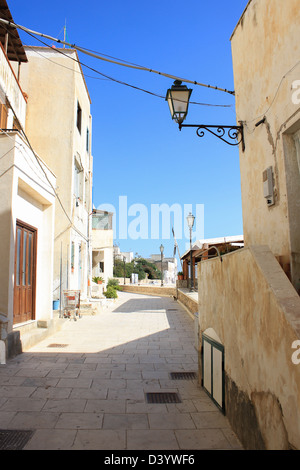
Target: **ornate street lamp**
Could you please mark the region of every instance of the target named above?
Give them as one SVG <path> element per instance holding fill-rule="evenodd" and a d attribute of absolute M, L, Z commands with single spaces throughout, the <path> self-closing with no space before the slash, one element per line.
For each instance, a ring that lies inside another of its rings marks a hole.
<path fill-rule="evenodd" d="M 196 132 L 199 137 L 203 137 L 205 134 L 205 130 L 209 132 L 231 146 L 236 146 L 242 143 L 242 150 L 245 150 L 243 126 L 240 121 L 241 126 L 232 125 L 230 126 L 224 125 L 182 124 L 186 118 L 188 111 L 189 102 L 192 91 L 192 89 L 188 89 L 186 85 L 182 85 L 181 80 L 175 80 L 173 86 L 167 90 L 166 101 L 168 102 L 171 114 L 173 120 L 178 123 L 180 131 L 184 127 L 192 127 L 197 128 Z"/>
<path fill-rule="evenodd" d="M 192 89 L 188 89 L 187 86 L 183 85 L 181 81 L 175 79 L 173 86 L 167 92 L 166 99 L 168 102 L 172 119 L 180 125 L 185 120 L 188 110 L 190 96 L 192 92 Z"/>
<path fill-rule="evenodd" d="M 191 278 L 190 291 L 193 291 L 194 287 L 194 277 L 193 268 L 192 249 L 192 231 L 194 223 L 195 217 L 191 214 L 193 213 L 189 213 L 189 214 L 187 217 L 187 222 L 190 232 L 190 262 Z"/>
<path fill-rule="evenodd" d="M 160 249 L 161 255 L 161 286 L 163 286 L 163 257 L 164 247 L 161 243 Z"/>

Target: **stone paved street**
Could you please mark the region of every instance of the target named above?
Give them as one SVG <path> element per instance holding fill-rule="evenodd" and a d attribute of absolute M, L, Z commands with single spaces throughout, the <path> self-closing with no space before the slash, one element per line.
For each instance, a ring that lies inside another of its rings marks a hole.
<path fill-rule="evenodd" d="M 194 321 L 174 299 L 126 293 L 120 293 L 117 301 L 97 315 L 85 315 L 77 321 L 67 320 L 61 330 L 24 353 L 0 366 L 0 428 L 7 430 L 35 430 L 24 449 L 39 450 L 82 450 L 137 450 L 242 449 L 227 420 L 197 383 L 197 380 L 172 380 L 169 373 L 182 371 L 197 372 L 197 354 L 194 344 Z M 148 403 L 145 397 L 147 392 L 176 392 L 182 402 L 166 404 Z"/>

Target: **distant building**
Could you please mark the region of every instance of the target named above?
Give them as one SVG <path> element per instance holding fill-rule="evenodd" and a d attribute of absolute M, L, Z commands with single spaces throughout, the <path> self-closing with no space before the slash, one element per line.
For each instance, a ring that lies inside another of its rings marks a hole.
<path fill-rule="evenodd" d="M 154 263 L 158 269 L 163 271 L 163 277 L 164 283 L 169 284 L 174 284 L 176 283 L 177 273 L 177 259 L 174 257 L 166 258 L 168 257 L 163 257 L 162 266 L 161 263 L 161 254 L 153 254 L 146 260 L 153 263 Z"/>
<path fill-rule="evenodd" d="M 102 277 L 106 283 L 108 279 L 113 277 L 113 221 L 112 223 L 113 214 L 109 212 L 93 209 L 92 214 L 92 277 L 97 276 Z"/>
<path fill-rule="evenodd" d="M 192 246 L 193 279 L 196 280 L 198 272 L 197 267 L 199 262 L 206 259 L 231 252 L 244 246 L 244 239 L 243 235 L 237 235 L 237 236 L 215 237 L 217 238 L 202 239 L 195 241 Z M 183 269 L 183 280 L 188 282 L 181 283 L 183 286 L 188 287 L 191 276 L 191 261 L 190 250 L 187 250 L 181 258 Z"/>
<path fill-rule="evenodd" d="M 121 252 L 119 246 L 115 245 L 114 246 L 114 259 L 118 259 L 119 260 L 124 261 L 124 257 L 126 262 L 126 263 L 130 263 L 133 261 L 134 257 L 134 256 L 133 252 Z"/>

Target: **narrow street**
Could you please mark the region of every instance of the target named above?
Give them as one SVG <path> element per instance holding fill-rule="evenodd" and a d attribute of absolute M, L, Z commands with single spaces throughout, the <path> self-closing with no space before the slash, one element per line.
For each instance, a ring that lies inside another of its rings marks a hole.
<path fill-rule="evenodd" d="M 23 450 L 159 450 L 238 449 L 242 448 L 227 420 L 197 383 L 197 379 L 172 380 L 170 372 L 197 372 L 197 352 L 194 346 L 194 321 L 174 299 L 126 293 L 120 293 L 117 301 L 97 315 L 84 315 L 77 321 L 67 320 L 61 331 L 40 343 L 28 351 L 0 366 L 0 421 L 2 430 L 34 430 Z M 146 393 L 176 393 L 175 398 L 179 398 L 179 403 L 149 403 Z"/>

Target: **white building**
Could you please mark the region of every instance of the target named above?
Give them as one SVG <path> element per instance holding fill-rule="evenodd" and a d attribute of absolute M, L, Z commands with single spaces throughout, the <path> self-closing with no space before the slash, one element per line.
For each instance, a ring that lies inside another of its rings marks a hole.
<path fill-rule="evenodd" d="M 27 99 L 13 70 L 12 62 L 26 64 L 27 57 L 15 28 L 12 35 L 5 35 L 6 29 L 0 25 L 0 36 L 6 38 L 0 44 L 0 214 L 0 234 L 1 238 L 0 253 L 1 264 L 0 271 L 0 359 L 3 364 L 6 356 L 10 357 L 22 351 L 22 332 L 30 326 L 35 327 L 42 321 L 44 326 L 51 324 L 53 313 L 52 307 L 53 251 L 55 194 L 56 177 L 39 156 L 35 153 L 26 137 L 25 121 L 27 104 Z M 6 2 L 2 1 L 1 17 L 12 19 Z"/>
<path fill-rule="evenodd" d="M 151 256 L 147 261 L 154 263 L 157 267 L 158 269 L 163 271 L 163 276 L 164 284 L 174 284 L 176 283 L 177 271 L 177 259 L 174 257 L 168 258 L 163 256 L 162 264 L 162 268 L 161 265 L 161 254 L 152 254 Z"/>
<path fill-rule="evenodd" d="M 28 62 L 22 65 L 20 79 L 22 86 L 28 95 L 27 132 L 34 148 L 40 153 L 57 177 L 57 200 L 55 218 L 54 255 L 54 296 L 59 299 L 60 290 L 71 289 L 80 290 L 82 299 L 88 298 L 88 286 L 91 281 L 91 254 L 92 172 L 91 137 L 91 117 L 90 108 L 91 102 L 76 50 L 39 47 L 26 47 Z"/>
<path fill-rule="evenodd" d="M 119 260 L 124 261 L 124 257 L 126 263 L 130 263 L 133 261 L 134 257 L 134 256 L 133 252 L 121 252 L 119 246 L 115 245 L 114 246 L 113 248 L 114 252 L 114 259 L 118 259 Z"/>

